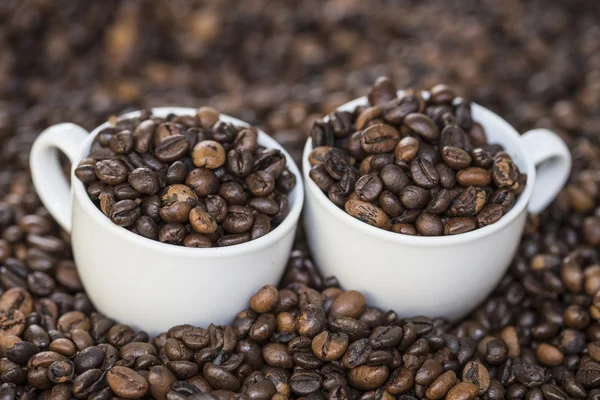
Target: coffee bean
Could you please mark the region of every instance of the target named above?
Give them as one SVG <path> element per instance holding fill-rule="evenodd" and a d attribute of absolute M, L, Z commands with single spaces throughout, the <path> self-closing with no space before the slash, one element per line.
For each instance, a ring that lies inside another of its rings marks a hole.
<path fill-rule="evenodd" d="M 424 188 L 429 189 L 433 187 L 438 184 L 440 179 L 439 174 L 433 163 L 432 163 L 426 159 L 419 157 L 411 161 L 410 168 L 411 176 L 415 184 L 420 187 Z"/>
<path fill-rule="evenodd" d="M 496 185 L 500 188 L 505 188 L 510 187 L 515 184 L 518 178 L 519 173 L 518 169 L 507 154 L 502 152 L 495 155 L 492 170 L 492 177 Z"/>
<path fill-rule="evenodd" d="M 444 226 L 441 220 L 437 215 L 424 212 L 418 216 L 415 226 L 418 233 L 424 236 L 441 236 L 444 230 Z"/>
<path fill-rule="evenodd" d="M 145 378 L 133 370 L 125 367 L 115 366 L 107 373 L 107 381 L 112 391 L 119 396 L 126 398 L 140 398 L 145 395 L 149 388 L 148 383 Z"/>
<path fill-rule="evenodd" d="M 379 387 L 384 384 L 388 377 L 389 373 L 388 367 L 384 366 L 375 366 L 363 365 L 351 369 L 348 374 L 348 382 L 354 387 L 361 390 L 371 390 Z"/>
<path fill-rule="evenodd" d="M 429 192 L 425 189 L 418 186 L 410 185 L 405 187 L 404 187 L 400 194 L 399 198 L 403 206 L 408 209 L 416 209 L 424 207 L 430 202 L 431 196 Z"/>
<path fill-rule="evenodd" d="M 114 160 L 104 160 L 96 163 L 95 167 L 95 172 L 97 177 L 103 182 L 112 185 L 116 185 L 124 182 L 127 180 L 128 174 L 127 168 L 125 166 L 122 162 Z"/>
<path fill-rule="evenodd" d="M 385 104 L 384 113 L 384 119 L 388 122 L 394 124 L 400 124 L 406 116 L 412 113 L 423 111 L 425 105 L 423 99 L 418 91 L 409 89 L 405 91 L 403 96 L 389 101 Z"/>
<path fill-rule="evenodd" d="M 370 202 L 377 198 L 381 192 L 383 188 L 383 184 L 380 178 L 375 174 L 367 174 L 360 178 L 356 183 L 355 187 L 355 191 L 359 199 L 365 202 Z"/>
<path fill-rule="evenodd" d="M 404 118 L 403 122 L 410 130 L 412 132 L 418 135 L 429 142 L 434 143 L 438 139 L 439 133 L 437 126 L 435 124 L 427 115 L 419 113 L 410 113 Z"/>
<path fill-rule="evenodd" d="M 367 97 L 370 104 L 375 105 L 384 105 L 388 102 L 396 97 L 396 90 L 395 86 L 391 80 L 387 77 L 379 77 L 370 89 Z"/>
<path fill-rule="evenodd" d="M 477 223 L 479 227 L 490 225 L 498 221 L 503 215 L 503 209 L 502 205 L 498 204 L 486 204 L 476 216 Z"/>
<path fill-rule="evenodd" d="M 409 162 L 413 160 L 416 156 L 419 150 L 419 142 L 415 137 L 408 136 L 401 139 L 395 147 L 394 152 L 395 158 L 400 161 Z"/>
<path fill-rule="evenodd" d="M 273 176 L 267 172 L 263 171 L 258 171 L 249 175 L 245 180 L 249 190 L 254 196 L 267 196 L 273 192 L 275 183 Z"/>
<path fill-rule="evenodd" d="M 128 181 L 132 188 L 139 193 L 147 195 L 151 195 L 157 193 L 159 188 L 159 184 L 158 179 L 154 171 L 148 168 L 137 168 L 129 174 Z"/>
<path fill-rule="evenodd" d="M 223 228 L 228 232 L 237 234 L 246 232 L 250 230 L 252 226 L 254 219 L 251 209 L 244 207 L 235 205 L 228 208 L 226 216 L 222 224 Z M 204 232 L 198 231 L 201 233 L 210 233 L 208 232 Z"/>
<path fill-rule="evenodd" d="M 483 189 L 476 187 L 468 187 L 457 197 L 452 202 L 448 210 L 449 214 L 453 216 L 458 216 L 467 217 L 474 216 L 481 211 L 486 201 L 486 193 Z"/>
<path fill-rule="evenodd" d="M 382 124 L 377 124 L 372 126 L 371 126 L 364 131 L 361 136 L 361 146 L 364 151 L 370 154 L 375 154 L 388 153 L 393 150 L 400 139 L 400 135 L 396 129 L 390 125 Z"/>
<path fill-rule="evenodd" d="M 157 159 L 163 162 L 172 162 L 177 160 L 187 154 L 190 147 L 190 143 L 185 135 L 174 135 L 173 136 L 169 136 L 161 140 L 159 144 L 155 146 L 154 153 Z M 192 154 L 195 160 L 199 157 L 204 159 L 204 163 L 196 166 L 205 166 L 207 163 L 206 159 L 210 156 L 201 153 L 196 155 L 196 146 Z M 195 161 L 195 163 L 200 163 L 199 161 Z"/>
<path fill-rule="evenodd" d="M 463 169 L 457 172 L 456 177 L 457 182 L 462 186 L 470 186 L 483 187 L 488 186 L 491 182 L 491 173 L 487 170 L 477 167 L 471 167 L 469 168 Z"/>
<path fill-rule="evenodd" d="M 348 200 L 345 205 L 345 209 L 347 213 L 361 221 L 380 228 L 386 228 L 389 224 L 389 217 L 381 208 L 377 207 L 370 203 L 358 200 Z"/>
<path fill-rule="evenodd" d="M 232 390 L 236 390 L 240 387 L 240 383 L 239 379 L 229 372 L 214 364 L 209 362 L 204 365 L 203 370 L 203 374 L 211 386 L 216 389 Z"/>
<path fill-rule="evenodd" d="M 461 382 L 456 385 L 449 390 L 446 396 L 446 399 L 451 400 L 471 400 L 476 398 L 478 391 L 478 387 L 472 383 L 466 382 Z"/>

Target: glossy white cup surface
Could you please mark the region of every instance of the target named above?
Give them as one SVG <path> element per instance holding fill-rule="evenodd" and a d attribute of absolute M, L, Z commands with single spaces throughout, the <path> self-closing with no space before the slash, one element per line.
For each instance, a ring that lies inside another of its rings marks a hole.
<path fill-rule="evenodd" d="M 556 134 L 544 129 L 532 130 L 521 136 L 510 124 L 489 110 L 476 104 L 472 104 L 472 119 L 484 126 L 489 142 L 502 144 L 522 172 L 528 175 L 527 185 L 512 209 L 496 223 L 470 232 L 453 236 L 425 237 L 403 235 L 376 228 L 354 218 L 333 204 L 309 177 L 310 167 L 308 157 L 313 148 L 310 138 L 306 144 L 302 159 L 306 190 L 304 220 L 308 242 L 317 266 L 325 276 L 336 276 L 343 287 L 362 291 L 370 304 L 395 311 L 402 317 L 425 315 L 432 317 L 445 317 L 454 321 L 466 315 L 486 298 L 503 277 L 518 247 L 528 212 L 539 213 L 554 199 L 568 178 L 571 165 L 570 151 Z M 367 105 L 367 98 L 360 98 L 337 108 L 342 111 L 352 111 L 359 105 Z"/>
<path fill-rule="evenodd" d="M 175 325 L 184 323 L 199 326 L 230 323 L 238 312 L 247 307 L 250 296 L 265 284 L 277 284 L 283 273 L 292 247 L 304 197 L 304 189 L 301 175 L 291 156 L 273 139 L 259 130 L 259 145 L 278 149 L 287 157 L 287 166 L 297 179 L 297 185 L 290 194 L 290 212 L 284 221 L 271 232 L 258 239 L 230 247 L 201 249 L 170 245 L 144 238 L 112 223 L 90 200 L 82 183 L 73 174 L 80 160 L 88 156 L 93 139 L 108 123 L 101 125 L 90 134 L 78 125 L 64 123 L 47 128 L 34 143 L 30 159 L 33 182 L 43 203 L 63 228 L 71 234 L 72 249 L 78 272 L 86 292 L 98 311 L 120 322 L 157 334 Z M 163 118 L 172 113 L 179 115 L 195 115 L 196 110 L 191 108 L 165 107 L 152 109 L 153 115 Z M 64 152 L 72 164 L 70 189 L 56 158 L 57 148 Z M 244 122 L 222 114 L 220 120 L 238 125 L 247 126 Z M 131 117 L 139 115 L 137 110 L 124 116 Z"/>

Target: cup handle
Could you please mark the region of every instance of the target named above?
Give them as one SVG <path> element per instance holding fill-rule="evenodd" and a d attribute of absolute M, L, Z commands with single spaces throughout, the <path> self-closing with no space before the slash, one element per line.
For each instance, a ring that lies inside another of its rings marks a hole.
<path fill-rule="evenodd" d="M 536 168 L 536 180 L 531 199 L 528 208 L 529 213 L 540 214 L 555 198 L 566 183 L 570 173 L 572 162 L 571 154 L 568 148 L 558 135 L 551 131 L 546 129 L 534 129 L 523 134 L 522 138 Z"/>
<path fill-rule="evenodd" d="M 41 133 L 33 144 L 30 155 L 30 167 L 33 183 L 42 202 L 56 221 L 60 224 L 63 229 L 70 233 L 71 229 L 71 216 L 72 198 L 70 185 L 65 176 L 59 161 L 57 150 L 61 150 L 72 163 L 78 156 L 84 141 L 89 133 L 80 126 L 70 123 L 61 123 L 48 128 Z"/>

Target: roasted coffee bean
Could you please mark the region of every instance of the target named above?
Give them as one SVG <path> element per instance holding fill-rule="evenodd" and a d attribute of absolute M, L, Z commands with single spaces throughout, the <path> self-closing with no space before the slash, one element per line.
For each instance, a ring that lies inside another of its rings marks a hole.
<path fill-rule="evenodd" d="M 155 172 L 148 168 L 137 168 L 130 173 L 128 178 L 128 182 L 134 190 L 135 189 L 138 193 L 148 195 L 152 195 L 157 193 L 159 188 L 159 182 Z"/>
<path fill-rule="evenodd" d="M 418 135 L 429 142 L 434 143 L 438 139 L 439 133 L 437 126 L 435 124 L 427 115 L 419 113 L 410 113 L 404 118 L 403 123 L 410 129 L 411 133 L 414 133 Z"/>
<path fill-rule="evenodd" d="M 423 111 L 425 106 L 423 99 L 418 91 L 408 89 L 405 92 L 403 96 L 389 101 L 385 104 L 384 113 L 384 119 L 390 123 L 395 124 L 400 124 L 406 116 L 412 113 L 419 113 Z"/>
<path fill-rule="evenodd" d="M 506 188 L 510 187 L 516 183 L 519 176 L 519 172 L 517 167 L 506 153 L 502 152 L 495 155 L 492 170 L 492 175 L 494 182 L 498 188 Z"/>
<path fill-rule="evenodd" d="M 140 398 L 144 396 L 148 390 L 149 386 L 148 383 L 144 377 L 135 371 L 129 368 L 117 366 L 115 366 L 107 373 L 107 381 L 112 391 L 119 396 L 126 398 Z"/>
<path fill-rule="evenodd" d="M 122 183 L 126 181 L 128 176 L 128 172 L 126 166 L 122 162 L 115 160 L 104 160 L 96 163 L 95 168 L 95 172 L 98 179 L 105 183 L 112 185 L 116 185 Z"/>
<path fill-rule="evenodd" d="M 272 193 L 274 189 L 275 183 L 273 176 L 267 172 L 263 171 L 258 171 L 249 175 L 245 180 L 249 190 L 254 196 L 266 196 Z"/>
<path fill-rule="evenodd" d="M 378 197 L 381 192 L 383 188 L 383 184 L 381 179 L 377 175 L 372 173 L 362 176 L 356 183 L 355 188 L 355 192 L 360 200 L 366 202 L 370 202 L 374 200 Z"/>
<path fill-rule="evenodd" d="M 425 212 L 422 212 L 417 219 L 415 226 L 419 234 L 425 236 L 441 236 L 444 230 L 444 226 L 439 216 Z"/>
<path fill-rule="evenodd" d="M 423 188 L 429 189 L 437 185 L 440 179 L 439 174 L 433 163 L 423 158 L 417 158 L 411 161 L 410 168 L 411 177 L 416 185 Z"/>
<path fill-rule="evenodd" d="M 491 182 L 491 173 L 487 170 L 477 167 L 468 167 L 470 168 L 463 169 L 457 172 L 456 177 L 457 182 L 462 186 L 470 186 L 483 187 L 488 186 Z"/>
<path fill-rule="evenodd" d="M 361 146 L 364 151 L 369 154 L 375 154 L 388 153 L 393 151 L 400 138 L 400 134 L 395 128 L 390 125 L 382 124 L 377 124 L 372 126 L 371 126 L 364 131 L 361 136 Z"/>
<path fill-rule="evenodd" d="M 468 187 L 457 197 L 452 202 L 448 210 L 450 215 L 455 216 L 469 217 L 474 216 L 481 211 L 485 204 L 487 196 L 485 191 L 483 189 L 476 187 Z"/>
<path fill-rule="evenodd" d="M 385 228 L 389 226 L 389 216 L 380 208 L 370 203 L 358 200 L 348 200 L 345 205 L 345 209 L 347 213 L 361 221 L 380 228 Z"/>
<path fill-rule="evenodd" d="M 125 227 L 132 226 L 137 220 L 141 215 L 141 210 L 139 206 L 135 201 L 131 200 L 122 200 L 117 202 L 112 206 L 110 218 L 117 225 Z"/>
<path fill-rule="evenodd" d="M 396 159 L 404 162 L 409 162 L 413 160 L 416 156 L 419 150 L 419 142 L 415 137 L 408 136 L 401 139 L 395 147 L 394 150 L 394 154 Z"/>
<path fill-rule="evenodd" d="M 418 186 L 410 185 L 403 188 L 399 196 L 399 198 L 403 206 L 408 209 L 416 209 L 424 207 L 430 202 L 431 196 L 429 192 L 425 189 Z"/>
<path fill-rule="evenodd" d="M 477 223 L 479 227 L 490 225 L 498 221 L 503 215 L 503 206 L 499 204 L 486 204 L 476 216 Z"/>
<path fill-rule="evenodd" d="M 368 100 L 370 104 L 375 105 L 383 106 L 384 105 L 396 97 L 396 89 L 394 83 L 387 77 L 380 77 L 376 79 L 373 85 L 369 90 L 368 95 Z"/>

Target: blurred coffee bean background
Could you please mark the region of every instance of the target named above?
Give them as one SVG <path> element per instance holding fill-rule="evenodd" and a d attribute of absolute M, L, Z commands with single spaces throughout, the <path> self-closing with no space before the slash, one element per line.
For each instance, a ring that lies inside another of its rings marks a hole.
<path fill-rule="evenodd" d="M 390 75 L 400 87 L 428 87 L 439 81 L 454 85 L 461 94 L 498 112 L 521 131 L 538 125 L 558 130 L 572 145 L 575 135 L 590 139 L 600 134 L 600 31 L 597 1 L 496 0 L 474 1 L 361 1 L 357 0 L 251 1 L 134 0 L 130 1 L 2 0 L 0 4 L 0 132 L 3 161 L 17 160 L 25 168 L 27 152 L 23 151 L 45 126 L 69 120 L 91 129 L 112 114 L 142 107 L 172 105 L 196 107 L 205 103 L 263 127 L 298 156 L 313 120 L 356 96 L 362 95 L 377 76 Z"/>

